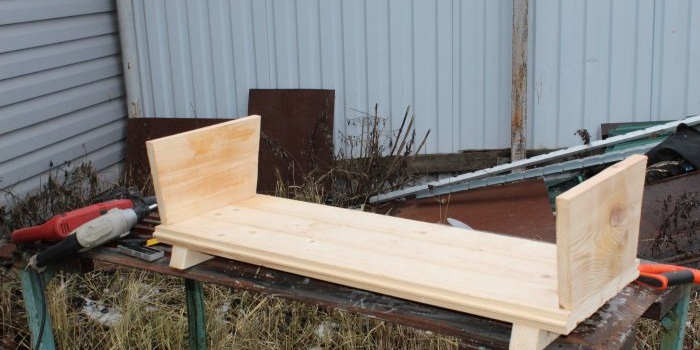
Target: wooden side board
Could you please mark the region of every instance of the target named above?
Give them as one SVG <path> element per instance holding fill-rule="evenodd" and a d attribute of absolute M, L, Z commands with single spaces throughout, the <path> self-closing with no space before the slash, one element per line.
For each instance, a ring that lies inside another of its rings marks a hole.
<path fill-rule="evenodd" d="M 594 309 L 582 312 L 589 313 L 596 310 L 602 303 L 611 298 L 626 284 L 638 276 L 636 255 L 637 251 L 643 190 L 645 181 L 646 155 L 632 155 L 557 197 L 556 202 L 557 213 L 558 285 L 559 301 L 562 307 L 570 310 L 581 309 Z"/>
<path fill-rule="evenodd" d="M 636 260 L 628 253 L 636 249 L 636 231 L 639 221 L 637 202 L 641 192 L 637 173 L 643 173 L 644 157 L 634 157 L 598 175 L 562 198 L 562 217 L 558 225 L 558 245 L 438 225 L 255 194 L 255 178 L 249 164 L 256 162 L 253 148 L 258 117 L 249 117 L 203 130 L 174 136 L 164 141 L 149 141 L 149 155 L 159 203 L 168 220 L 154 232 L 160 241 L 174 246 L 171 266 L 184 269 L 215 255 L 307 276 L 513 323 L 513 345 L 540 349 L 559 334 L 566 334 L 636 276 Z"/>
<path fill-rule="evenodd" d="M 173 224 L 182 220 L 255 195 L 256 188 L 260 129 L 260 116 L 251 116 L 146 142 L 149 161 L 162 223 Z"/>

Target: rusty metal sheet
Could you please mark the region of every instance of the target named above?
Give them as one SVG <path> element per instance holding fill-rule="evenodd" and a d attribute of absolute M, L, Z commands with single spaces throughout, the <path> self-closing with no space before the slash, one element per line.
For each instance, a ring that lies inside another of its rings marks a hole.
<path fill-rule="evenodd" d="M 335 90 L 295 89 L 250 89 L 248 113 L 261 115 L 261 140 L 258 173 L 258 193 L 270 194 L 275 192 L 277 181 L 275 170 L 279 170 L 280 179 L 288 184 L 300 184 L 304 181 L 303 176 L 316 168 L 318 175 L 328 172 L 333 154 L 333 127 Z"/>
<path fill-rule="evenodd" d="M 482 188 L 455 193 L 445 196 L 408 200 L 397 205 L 392 212 L 395 216 L 434 223 L 444 223 L 447 217 L 457 219 L 478 230 L 493 232 L 550 242 L 556 242 L 555 218 L 552 213 L 552 209 L 543 180 L 539 179 Z"/>
<path fill-rule="evenodd" d="M 640 228 L 639 256 L 645 259 L 685 264 L 700 261 L 700 171 L 696 171 L 651 184 L 645 187 L 642 208 L 642 216 Z"/>

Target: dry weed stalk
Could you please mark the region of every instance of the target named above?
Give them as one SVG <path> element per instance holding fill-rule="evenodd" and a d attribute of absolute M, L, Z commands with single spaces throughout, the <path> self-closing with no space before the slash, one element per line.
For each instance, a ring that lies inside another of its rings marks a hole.
<path fill-rule="evenodd" d="M 415 125 L 415 115 L 409 117 L 410 107 L 406 109 L 401 125 L 395 132 L 384 132 L 387 119 L 379 115 L 377 105 L 375 105 L 374 114 L 365 113 L 356 119 L 347 122 L 352 123 L 360 123 L 361 131 L 359 136 L 342 135 L 345 147 L 340 149 L 335 159 L 334 166 L 331 170 L 332 187 L 331 192 L 334 206 L 353 207 L 366 205 L 368 198 L 382 192 L 399 189 L 414 178 L 408 170 L 408 162 L 410 158 L 418 154 L 424 146 L 430 131 L 429 129 L 417 144 Z"/>

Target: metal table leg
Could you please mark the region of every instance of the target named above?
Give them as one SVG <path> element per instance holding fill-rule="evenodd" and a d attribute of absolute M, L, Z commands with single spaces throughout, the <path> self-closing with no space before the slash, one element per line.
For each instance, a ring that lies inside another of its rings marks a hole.
<path fill-rule="evenodd" d="M 691 285 L 678 286 L 675 288 L 683 288 L 682 295 L 676 304 L 668 312 L 663 318 L 661 322 L 663 328 L 662 332 L 661 345 L 662 350 L 683 350 L 683 342 L 688 314 Z"/>
<path fill-rule="evenodd" d="M 40 349 L 51 350 L 55 349 L 55 344 L 52 329 L 52 323 L 47 308 L 45 296 L 44 287 L 56 273 L 52 270 L 48 270 L 42 273 L 39 273 L 31 269 L 23 269 L 20 273 L 20 277 L 22 285 L 22 289 L 31 337 L 32 349 Z M 39 346 L 36 345 L 39 341 Z"/>
<path fill-rule="evenodd" d="M 189 345 L 191 350 L 207 350 L 207 338 L 205 324 L 205 308 L 202 290 L 202 283 L 198 281 L 189 279 L 185 279 L 185 285 L 187 304 L 188 319 L 189 339 Z"/>

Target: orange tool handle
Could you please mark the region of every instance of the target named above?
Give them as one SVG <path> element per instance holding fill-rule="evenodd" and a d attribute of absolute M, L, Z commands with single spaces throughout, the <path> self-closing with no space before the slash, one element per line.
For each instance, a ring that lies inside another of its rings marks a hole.
<path fill-rule="evenodd" d="M 690 283 L 700 284 L 700 270 L 673 265 L 661 264 L 640 264 L 638 268 L 640 272 L 640 276 L 636 280 L 642 284 L 647 285 L 656 289 L 665 289 L 671 286 L 676 285 Z"/>

